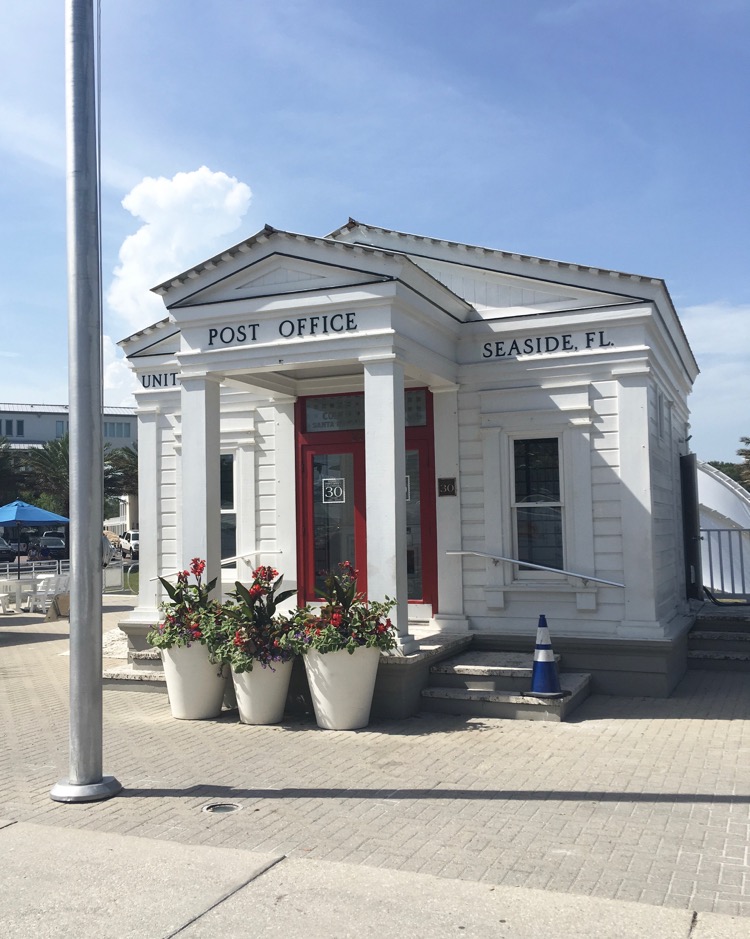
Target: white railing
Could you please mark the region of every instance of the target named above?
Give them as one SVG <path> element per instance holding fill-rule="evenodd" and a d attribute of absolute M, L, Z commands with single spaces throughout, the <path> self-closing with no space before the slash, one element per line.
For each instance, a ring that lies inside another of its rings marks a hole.
<path fill-rule="evenodd" d="M 736 599 L 743 598 L 750 601 L 750 529 L 701 529 L 701 549 L 703 576 L 703 584 L 716 594 L 722 597 Z"/>
<path fill-rule="evenodd" d="M 578 578 L 582 580 L 585 586 L 589 581 L 611 586 L 620 587 L 624 588 L 624 584 L 603 579 L 587 574 L 582 574 L 557 568 L 541 565 L 517 559 L 480 552 L 474 551 L 447 551 L 446 554 L 456 556 L 475 556 L 492 560 L 495 565 L 502 561 L 511 563 L 516 565 Z"/>

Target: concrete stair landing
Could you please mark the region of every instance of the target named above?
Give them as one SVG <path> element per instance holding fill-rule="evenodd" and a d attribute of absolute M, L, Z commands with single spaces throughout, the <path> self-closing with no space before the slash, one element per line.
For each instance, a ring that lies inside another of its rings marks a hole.
<path fill-rule="evenodd" d="M 689 669 L 710 670 L 743 671 L 750 672 L 750 606 L 743 605 L 720 607 L 708 606 L 698 614 L 695 625 L 688 636 L 688 665 Z"/>
<path fill-rule="evenodd" d="M 530 720 L 562 721 L 588 696 L 590 681 L 589 674 L 559 671 L 561 689 L 570 693 L 565 698 L 537 698 L 529 695 L 534 655 L 530 653 L 483 651 L 468 651 L 430 667 L 429 686 L 422 691 L 422 708 L 437 713 Z M 560 656 L 554 656 L 559 663 Z"/>

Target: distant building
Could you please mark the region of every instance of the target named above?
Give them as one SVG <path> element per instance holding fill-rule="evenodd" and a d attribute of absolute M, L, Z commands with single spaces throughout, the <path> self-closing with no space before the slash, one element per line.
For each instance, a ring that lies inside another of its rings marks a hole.
<path fill-rule="evenodd" d="M 17 451 L 40 449 L 47 443 L 61 438 L 69 433 L 69 405 L 0 403 L 0 437 L 7 439 L 11 449 Z M 137 444 L 138 424 L 135 408 L 104 406 L 103 411 L 103 442 L 114 448 L 133 447 Z M 119 534 L 131 527 L 137 527 L 137 498 L 122 497 L 120 504 L 120 514 L 115 518 L 105 520 L 105 528 Z"/>
<path fill-rule="evenodd" d="M 40 448 L 46 443 L 64 437 L 69 431 L 69 405 L 0 403 L 0 437 L 5 437 L 13 449 L 25 449 Z M 103 411 L 103 432 L 104 442 L 116 447 L 133 446 L 137 441 L 137 420 L 135 408 L 105 407 Z"/>

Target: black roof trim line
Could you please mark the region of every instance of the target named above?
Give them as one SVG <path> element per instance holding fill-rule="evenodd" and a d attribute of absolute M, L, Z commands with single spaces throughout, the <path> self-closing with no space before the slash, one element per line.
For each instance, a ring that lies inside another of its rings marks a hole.
<path fill-rule="evenodd" d="M 273 257 L 283 257 L 311 264 L 339 268 L 343 265 L 325 261 L 313 260 L 309 258 L 281 251 L 273 251 L 260 258 L 256 259 L 234 271 L 226 274 L 211 283 L 209 287 L 214 287 L 226 280 L 236 276 Z M 166 306 L 168 310 L 183 304 L 208 287 L 204 286 L 187 295 L 181 300 Z M 345 269 L 372 276 L 374 272 L 352 267 Z M 376 277 L 386 278 L 390 276 L 377 274 Z"/>
<path fill-rule="evenodd" d="M 620 296 L 630 300 L 640 301 L 648 299 L 634 294 L 628 294 L 604 288 L 600 289 L 575 285 L 561 281 L 507 271 L 484 267 L 480 265 L 436 257 L 432 255 L 397 249 L 383 249 L 395 254 L 402 254 L 407 257 L 412 256 L 434 261 L 440 263 L 445 263 L 522 279 L 530 280 L 552 285 L 570 287 L 597 293 L 610 293 L 614 296 Z M 378 247 L 364 242 L 353 242 L 363 247 Z M 588 270 L 590 266 L 586 265 L 578 265 L 579 270 Z M 591 268 L 607 273 L 603 268 Z M 488 253 L 492 253 L 492 249 L 484 249 Z"/>
<path fill-rule="evenodd" d="M 361 281 L 345 284 L 306 288 L 281 292 L 276 291 L 266 294 L 256 294 L 249 297 L 240 297 L 229 300 L 225 299 L 205 301 L 196 303 L 187 303 L 182 301 L 171 305 L 168 309 L 190 309 L 198 307 L 240 302 L 250 299 L 262 299 L 274 296 L 290 296 L 328 291 L 337 291 L 353 287 L 359 287 L 379 283 L 392 282 L 398 278 L 388 275 L 382 275 L 373 280 Z"/>
<path fill-rule="evenodd" d="M 149 349 L 150 349 L 164 341 L 173 337 L 176 335 L 180 335 L 180 330 L 179 328 L 165 336 L 160 337 L 139 351 L 128 356 L 125 357 L 129 359 L 140 357 Z M 164 353 L 167 354 L 174 354 L 172 353 Z"/>

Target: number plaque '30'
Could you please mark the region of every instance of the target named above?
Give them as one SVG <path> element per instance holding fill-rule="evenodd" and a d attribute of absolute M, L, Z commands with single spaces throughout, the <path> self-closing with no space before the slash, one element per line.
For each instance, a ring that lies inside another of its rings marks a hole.
<path fill-rule="evenodd" d="M 322 503 L 346 503 L 345 488 L 345 478 L 324 478 L 321 480 L 322 492 Z"/>

